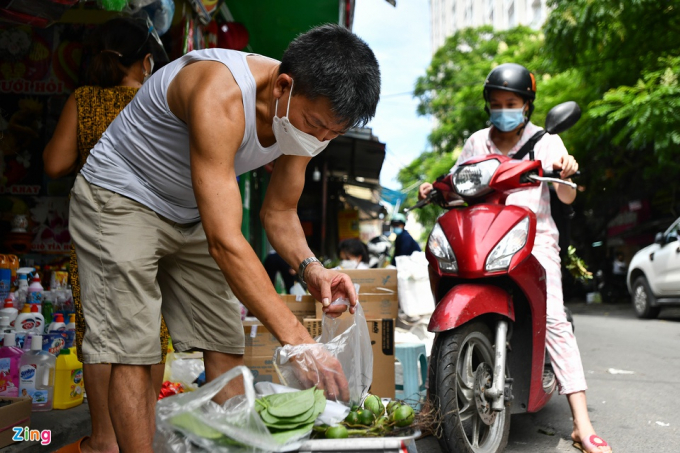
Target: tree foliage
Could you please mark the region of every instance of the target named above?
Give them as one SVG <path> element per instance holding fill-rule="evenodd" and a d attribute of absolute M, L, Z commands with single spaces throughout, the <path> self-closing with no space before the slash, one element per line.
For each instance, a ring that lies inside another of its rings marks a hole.
<path fill-rule="evenodd" d="M 577 211 L 596 213 L 598 228 L 603 231 L 607 221 L 617 213 L 621 204 L 662 191 L 674 194 L 680 182 L 680 165 L 677 160 L 680 143 L 680 5 L 676 0 L 551 0 L 552 10 L 541 32 L 522 27 L 501 31 L 487 27 L 459 30 L 434 54 L 430 67 L 416 83 L 415 94 L 420 100 L 418 113 L 433 116 L 435 125 L 430 136 L 432 151 L 426 152 L 400 173 L 399 179 L 406 188 L 421 178 L 430 181 L 440 174 L 428 169 L 441 161 L 452 162 L 455 149 L 462 146 L 469 135 L 487 125 L 482 90 L 484 79 L 491 69 L 501 63 L 516 62 L 528 67 L 537 77 L 537 97 L 533 122 L 541 126 L 550 107 L 568 100 L 574 100 L 582 107 L 582 120 L 569 131 L 561 135 L 568 149 L 577 159 L 582 169 L 582 176 L 578 182 L 587 188 L 584 195 L 577 197 Z M 422 212 L 421 219 L 427 227 L 436 220 L 436 210 Z M 673 213 L 676 196 L 668 194 L 669 205 L 659 210 Z"/>

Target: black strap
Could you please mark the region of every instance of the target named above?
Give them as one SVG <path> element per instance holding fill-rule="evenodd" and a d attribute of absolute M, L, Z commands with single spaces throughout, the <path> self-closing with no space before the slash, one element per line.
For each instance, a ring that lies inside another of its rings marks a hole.
<path fill-rule="evenodd" d="M 533 135 L 512 157 L 512 159 L 520 160 L 524 158 L 529 152 L 533 151 L 535 146 L 542 138 L 546 134 L 546 130 L 540 130 Z"/>

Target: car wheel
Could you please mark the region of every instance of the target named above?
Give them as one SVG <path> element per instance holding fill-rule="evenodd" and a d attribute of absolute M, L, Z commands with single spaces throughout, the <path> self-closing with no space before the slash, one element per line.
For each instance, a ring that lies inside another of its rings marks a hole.
<path fill-rule="evenodd" d="M 652 319 L 657 317 L 660 311 L 660 307 L 651 305 L 655 302 L 655 298 L 645 277 L 641 276 L 636 279 L 633 285 L 632 298 L 632 302 L 635 313 L 639 318 L 648 319 Z"/>

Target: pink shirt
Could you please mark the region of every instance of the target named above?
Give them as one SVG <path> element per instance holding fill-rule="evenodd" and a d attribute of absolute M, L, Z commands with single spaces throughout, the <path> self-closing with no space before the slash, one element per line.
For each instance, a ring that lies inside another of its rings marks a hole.
<path fill-rule="evenodd" d="M 559 234 L 551 215 L 549 189 L 547 183 L 542 183 L 539 187 L 523 190 L 508 196 L 506 204 L 521 206 L 531 209 L 537 216 L 537 231 L 534 249 L 540 249 L 549 248 L 559 252 L 558 240 Z M 502 154 L 490 138 L 490 128 L 486 128 L 476 132 L 468 138 L 458 159 L 451 171 L 455 170 L 458 165 L 474 157 L 490 154 Z M 568 153 L 559 135 L 546 134 L 535 146 L 535 160 L 540 160 L 544 171 L 553 171 L 552 164 Z M 519 142 L 507 154 L 510 158 L 521 148 L 523 144 L 542 128 L 529 122 L 525 128 Z M 523 160 L 529 160 L 528 153 Z"/>

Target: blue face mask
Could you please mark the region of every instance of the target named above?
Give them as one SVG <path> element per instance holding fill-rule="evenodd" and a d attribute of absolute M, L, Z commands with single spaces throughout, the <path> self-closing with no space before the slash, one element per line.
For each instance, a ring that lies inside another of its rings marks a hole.
<path fill-rule="evenodd" d="M 395 227 L 394 226 L 393 231 L 396 235 L 400 235 L 403 231 L 403 228 L 399 227 Z"/>
<path fill-rule="evenodd" d="M 490 109 L 490 122 L 498 129 L 503 132 L 507 132 L 512 131 L 525 122 L 524 111 L 524 107 L 516 109 Z"/>

